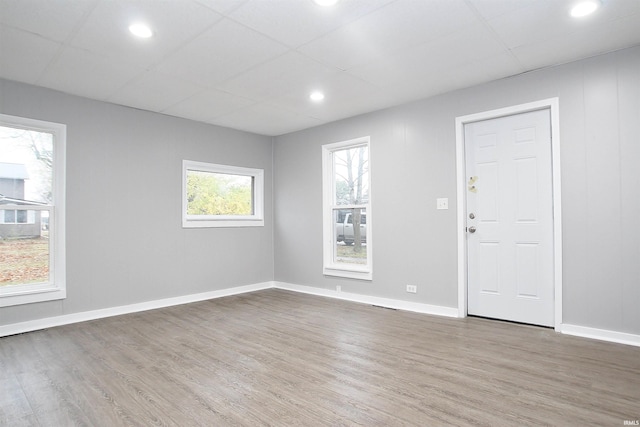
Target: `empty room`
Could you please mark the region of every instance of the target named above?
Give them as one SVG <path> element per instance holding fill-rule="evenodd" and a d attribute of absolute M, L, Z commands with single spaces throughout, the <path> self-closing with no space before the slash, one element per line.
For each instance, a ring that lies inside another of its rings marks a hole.
<path fill-rule="evenodd" d="M 640 0 L 0 0 L 0 426 L 257 426 L 640 425 Z"/>

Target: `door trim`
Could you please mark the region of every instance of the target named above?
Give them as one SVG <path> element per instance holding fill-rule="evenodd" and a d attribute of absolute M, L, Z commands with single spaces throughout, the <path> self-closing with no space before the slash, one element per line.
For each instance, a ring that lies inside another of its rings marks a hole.
<path fill-rule="evenodd" d="M 562 323 L 562 240 L 561 187 L 560 137 L 559 126 L 559 99 L 556 97 L 519 105 L 457 117 L 455 122 L 456 130 L 457 201 L 458 281 L 458 317 L 466 318 L 468 305 L 467 296 L 467 243 L 465 227 L 466 219 L 466 175 L 465 171 L 464 126 L 469 123 L 546 109 L 550 110 L 552 145 L 552 166 L 553 210 L 553 242 L 554 264 L 554 325 L 556 331 L 560 331 Z"/>

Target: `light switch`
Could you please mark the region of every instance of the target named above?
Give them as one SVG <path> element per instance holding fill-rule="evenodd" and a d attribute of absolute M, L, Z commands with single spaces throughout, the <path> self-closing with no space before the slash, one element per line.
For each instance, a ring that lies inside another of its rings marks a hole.
<path fill-rule="evenodd" d="M 448 209 L 448 198 L 438 198 L 437 201 L 437 209 L 440 210 L 444 210 Z"/>

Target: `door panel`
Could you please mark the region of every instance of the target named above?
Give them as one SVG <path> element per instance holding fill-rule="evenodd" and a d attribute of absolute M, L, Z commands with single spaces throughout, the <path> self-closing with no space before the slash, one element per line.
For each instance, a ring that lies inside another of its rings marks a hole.
<path fill-rule="evenodd" d="M 479 258 L 478 267 L 478 281 L 481 286 L 481 292 L 486 293 L 499 294 L 499 242 L 491 242 L 486 241 L 478 243 L 480 247 L 478 253 Z"/>
<path fill-rule="evenodd" d="M 516 288 L 518 297 L 540 298 L 539 287 L 540 279 L 538 273 L 540 266 L 538 260 L 539 245 L 536 243 L 516 243 L 516 263 L 517 279 Z"/>
<path fill-rule="evenodd" d="M 467 196 L 467 227 L 474 227 L 476 231 L 467 233 L 468 314 L 548 326 L 554 326 L 553 248 L 553 202 L 551 164 L 551 134 L 549 109 L 532 112 L 472 123 L 465 125 L 465 152 L 466 170 L 469 181 Z"/>

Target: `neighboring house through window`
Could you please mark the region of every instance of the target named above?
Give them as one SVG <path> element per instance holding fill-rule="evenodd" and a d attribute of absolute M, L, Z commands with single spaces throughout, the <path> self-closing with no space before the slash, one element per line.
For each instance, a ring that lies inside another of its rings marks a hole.
<path fill-rule="evenodd" d="M 66 298 L 65 270 L 65 151 L 66 125 L 4 115 L 0 115 L 0 307 Z"/>
<path fill-rule="evenodd" d="M 324 145 L 322 149 L 323 159 L 323 191 L 324 275 L 372 280 L 372 229 L 370 143 L 369 136 L 348 141 Z"/>

